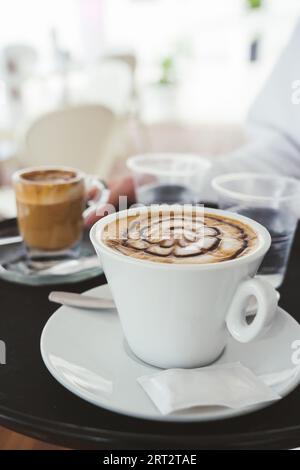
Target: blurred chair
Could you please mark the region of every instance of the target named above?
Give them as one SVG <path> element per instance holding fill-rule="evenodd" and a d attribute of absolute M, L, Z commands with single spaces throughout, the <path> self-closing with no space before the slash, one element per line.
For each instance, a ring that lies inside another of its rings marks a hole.
<path fill-rule="evenodd" d="M 75 167 L 89 173 L 97 174 L 102 177 L 106 177 L 113 162 L 113 142 L 116 129 L 116 117 L 112 111 L 100 105 L 81 105 L 51 112 L 40 117 L 29 129 L 26 136 L 24 162 L 27 165 L 63 165 Z"/>
<path fill-rule="evenodd" d="M 22 88 L 23 82 L 33 74 L 38 60 L 38 54 L 34 48 L 25 44 L 10 44 L 3 48 L 1 55 L 1 65 L 2 75 L 7 86 L 7 90 L 9 99 L 17 100 L 21 100 L 22 96 Z"/>
<path fill-rule="evenodd" d="M 22 78 L 26 78 L 32 74 L 37 63 L 38 57 L 37 51 L 32 46 L 25 44 L 9 44 L 3 48 L 2 53 L 2 57 L 3 67 L 5 71 L 9 74 L 15 74 Z"/>

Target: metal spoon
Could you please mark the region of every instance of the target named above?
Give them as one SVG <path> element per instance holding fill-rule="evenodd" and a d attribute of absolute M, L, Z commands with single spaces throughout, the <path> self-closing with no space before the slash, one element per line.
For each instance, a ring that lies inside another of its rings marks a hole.
<path fill-rule="evenodd" d="M 50 293 L 48 298 L 52 302 L 58 303 L 64 305 L 81 308 L 88 309 L 115 309 L 116 307 L 112 299 L 98 298 L 75 293 L 58 291 L 54 291 Z"/>
<path fill-rule="evenodd" d="M 11 244 L 18 243 L 22 242 L 23 239 L 22 238 L 20 235 L 15 235 L 17 236 L 12 236 L 4 237 L 0 238 L 0 246 L 3 246 Z"/>

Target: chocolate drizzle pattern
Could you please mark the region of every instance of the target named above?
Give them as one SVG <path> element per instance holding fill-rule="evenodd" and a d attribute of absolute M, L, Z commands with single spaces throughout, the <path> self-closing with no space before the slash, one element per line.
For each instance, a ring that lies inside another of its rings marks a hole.
<path fill-rule="evenodd" d="M 152 215 L 126 219 L 128 223 L 120 238 L 112 238 L 109 234 L 109 229 L 103 236 L 106 244 L 112 248 L 126 255 L 137 258 L 160 262 L 173 263 L 214 263 L 234 259 L 247 253 L 256 245 L 257 237 L 254 231 L 248 226 L 232 219 L 207 214 L 203 217 L 193 214 L 185 216 L 175 214 L 166 216 L 162 214 L 155 216 Z"/>

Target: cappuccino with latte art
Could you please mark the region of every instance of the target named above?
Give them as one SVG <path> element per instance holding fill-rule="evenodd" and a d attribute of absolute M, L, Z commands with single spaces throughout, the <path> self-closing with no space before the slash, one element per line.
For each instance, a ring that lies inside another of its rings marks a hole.
<path fill-rule="evenodd" d="M 239 221 L 207 212 L 189 212 L 161 211 L 116 219 L 105 227 L 102 233 L 102 240 L 106 246 L 127 256 L 139 259 L 162 263 L 191 264 L 197 264 L 216 263 L 234 259 L 245 255 L 255 249 L 258 240 L 255 232 L 251 227 Z"/>

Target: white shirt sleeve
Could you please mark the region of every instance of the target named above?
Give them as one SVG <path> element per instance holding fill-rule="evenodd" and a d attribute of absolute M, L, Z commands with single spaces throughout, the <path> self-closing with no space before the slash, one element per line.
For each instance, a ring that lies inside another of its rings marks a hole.
<path fill-rule="evenodd" d="M 253 105 L 249 113 L 247 125 L 250 136 L 250 142 L 230 155 L 225 155 L 217 159 L 209 172 L 204 190 L 203 199 L 215 201 L 216 196 L 210 186 L 211 180 L 214 176 L 221 174 L 241 171 L 273 174 L 278 174 L 300 178 L 300 54 L 300 22 L 299 22 L 287 46 L 278 61 L 265 85 Z"/>

